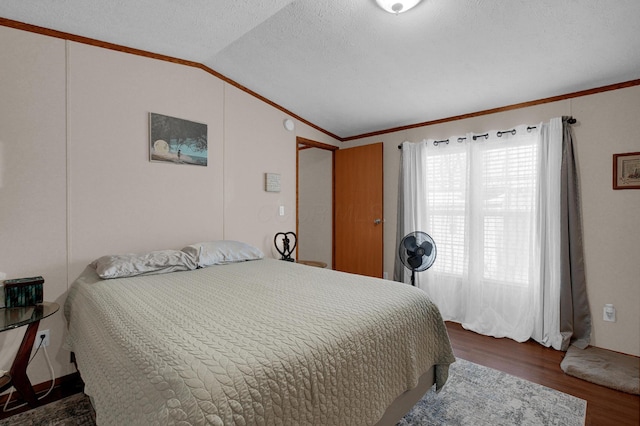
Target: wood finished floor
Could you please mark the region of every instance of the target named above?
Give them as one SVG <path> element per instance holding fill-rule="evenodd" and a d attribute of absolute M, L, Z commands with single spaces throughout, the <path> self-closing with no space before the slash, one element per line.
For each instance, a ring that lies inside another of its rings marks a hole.
<path fill-rule="evenodd" d="M 507 373 L 580 398 L 587 401 L 587 412 L 585 426 L 640 426 L 640 397 L 591 383 L 565 374 L 559 367 L 565 352 L 556 351 L 533 342 L 518 343 L 509 339 L 498 339 L 477 334 L 463 329 L 459 324 L 447 322 L 447 327 L 454 352 L 457 357 Z"/>
<path fill-rule="evenodd" d="M 496 339 L 465 330 L 459 324 L 447 322 L 447 327 L 454 352 L 457 357 L 511 374 L 583 399 L 587 401 L 586 426 L 640 426 L 640 397 L 617 391 L 566 375 L 559 367 L 565 353 L 544 347 L 534 342 L 518 343 L 509 339 Z M 73 378 L 55 390 L 46 399 L 47 403 L 82 391 L 83 385 L 79 378 Z M 9 417 L 9 413 L 4 413 L 0 412 L 0 419 Z M 12 414 L 23 411 L 27 408 L 11 413 Z"/>

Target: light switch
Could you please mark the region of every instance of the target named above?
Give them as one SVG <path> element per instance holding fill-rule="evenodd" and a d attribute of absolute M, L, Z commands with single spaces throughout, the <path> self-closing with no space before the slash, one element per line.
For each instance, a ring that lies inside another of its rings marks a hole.
<path fill-rule="evenodd" d="M 284 205 L 280 205 L 279 208 L 279 216 L 284 216 L 285 214 L 285 209 Z"/>

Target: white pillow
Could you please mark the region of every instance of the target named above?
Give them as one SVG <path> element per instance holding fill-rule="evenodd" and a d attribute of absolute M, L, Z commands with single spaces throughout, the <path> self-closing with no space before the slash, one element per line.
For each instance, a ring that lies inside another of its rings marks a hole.
<path fill-rule="evenodd" d="M 96 260 L 90 265 L 95 268 L 97 273 L 101 278 L 106 279 L 128 277 L 140 275 L 145 275 L 167 273 L 177 271 L 183 271 L 196 269 L 196 263 L 195 258 L 182 251 L 174 250 L 161 250 L 138 254 L 107 255 Z"/>
<path fill-rule="evenodd" d="M 196 243 L 183 248 L 182 251 L 188 254 L 194 258 L 199 268 L 215 265 L 245 261 L 262 259 L 264 255 L 259 249 L 249 244 L 241 242 L 228 240 L 215 241 Z"/>

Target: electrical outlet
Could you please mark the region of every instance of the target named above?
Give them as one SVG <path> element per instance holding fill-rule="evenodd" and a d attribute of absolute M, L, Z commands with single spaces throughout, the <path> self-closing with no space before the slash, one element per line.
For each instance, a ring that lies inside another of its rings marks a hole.
<path fill-rule="evenodd" d="M 45 330 L 42 330 L 38 332 L 38 338 L 36 344 L 36 348 L 39 344 L 42 339 L 42 346 L 49 346 L 50 340 L 50 333 L 49 329 Z M 44 335 L 44 340 L 43 338 Z"/>
<path fill-rule="evenodd" d="M 605 304 L 603 312 L 603 320 L 609 322 L 616 322 L 616 312 L 615 307 L 611 304 Z"/>

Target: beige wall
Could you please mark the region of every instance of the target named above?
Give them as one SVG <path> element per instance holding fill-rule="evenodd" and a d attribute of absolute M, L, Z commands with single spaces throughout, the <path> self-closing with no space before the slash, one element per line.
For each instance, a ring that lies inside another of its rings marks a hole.
<path fill-rule="evenodd" d="M 273 234 L 281 230 L 295 230 L 295 176 L 296 136 L 337 144 L 335 140 L 299 121 L 294 132 L 287 132 L 281 124 L 287 116 L 279 110 L 198 69 L 20 31 L 0 26 L 0 227 L 0 270 L 10 278 L 43 275 L 46 300 L 64 303 L 68 286 L 91 260 L 106 254 L 178 248 L 193 242 L 224 238 L 251 242 L 272 257 Z M 208 124 L 208 167 L 187 166 L 150 162 L 148 148 L 148 112 L 159 113 Z M 62 348 L 66 327 L 62 310 L 39 325 L 52 331 L 49 351 L 57 378 L 76 371 L 69 361 L 69 352 Z M 0 368 L 8 371 L 25 329 L 0 333 Z M 49 381 L 49 374 L 43 357 L 38 354 L 27 370 L 34 384 Z M 264 192 L 264 172 L 281 173 L 283 190 L 279 193 Z M 279 205 L 285 206 L 285 216 L 277 215 Z"/>
<path fill-rule="evenodd" d="M 333 183 L 332 179 L 333 169 L 333 151 L 317 148 L 312 148 L 299 151 L 299 169 L 298 252 L 299 259 L 325 262 L 331 269 L 332 265 L 332 236 L 333 232 L 332 217 Z"/>
<path fill-rule="evenodd" d="M 0 27 L 0 270 L 12 278 L 40 275 L 45 277 L 44 292 L 47 300 L 61 303 L 67 290 L 66 175 L 65 66 L 65 42 Z M 60 312 L 53 317 L 42 321 L 40 329 L 51 329 L 51 354 L 58 371 L 70 372 L 68 356 L 60 353 L 64 325 Z M 0 333 L 0 369 L 8 370 L 24 333 L 24 328 Z M 46 365 L 40 355 L 29 367 L 28 372 L 37 384 L 48 378 Z"/>
<path fill-rule="evenodd" d="M 94 259 L 108 253 L 135 252 L 167 248 L 178 248 L 202 240 L 221 238 L 223 234 L 223 83 L 200 70 L 76 43 L 68 43 L 68 112 L 69 246 L 70 278 L 75 277 Z M 148 134 L 149 111 L 208 124 L 208 167 L 187 166 L 149 161 Z"/>
<path fill-rule="evenodd" d="M 384 141 L 384 200 L 385 218 L 384 243 L 385 247 L 384 270 L 392 274 L 395 256 L 397 184 L 400 153 L 396 146 L 404 141 L 417 142 L 426 138 L 442 139 L 471 132 L 482 132 L 494 129 L 508 129 L 519 124 L 533 124 L 563 115 L 574 115 L 578 121 L 574 128 L 577 145 L 577 158 L 582 188 L 582 203 L 588 292 L 593 320 L 592 345 L 634 355 L 640 356 L 640 264 L 637 247 L 640 236 L 638 217 L 640 210 L 640 190 L 612 191 L 612 155 L 616 153 L 640 151 L 640 86 L 521 109 L 387 134 L 349 142 L 343 147 L 348 147 Z M 603 322 L 603 308 L 606 303 L 613 303 L 617 310 L 617 323 Z"/>
<path fill-rule="evenodd" d="M 255 245 L 272 257 L 277 257 L 273 242 L 274 235 L 278 232 L 295 231 L 295 191 L 296 179 L 295 172 L 296 140 L 295 132 L 287 132 L 282 125 L 284 117 L 282 113 L 242 91 L 229 85 L 225 87 L 225 129 L 224 230 L 226 237 L 249 242 Z M 281 192 L 264 192 L 264 176 L 267 172 L 281 174 Z M 279 206 L 284 206 L 284 216 L 279 215 Z"/>

